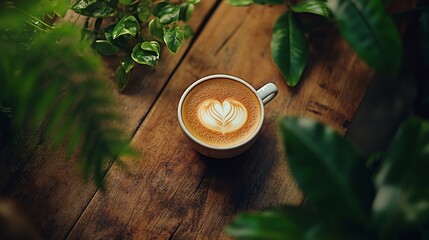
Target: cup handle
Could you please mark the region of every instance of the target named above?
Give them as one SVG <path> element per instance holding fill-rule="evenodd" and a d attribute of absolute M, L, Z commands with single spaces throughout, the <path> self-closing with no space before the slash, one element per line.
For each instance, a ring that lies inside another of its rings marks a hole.
<path fill-rule="evenodd" d="M 257 90 L 257 93 L 260 98 L 261 98 L 264 105 L 271 101 L 277 94 L 278 93 L 278 89 L 276 85 L 273 83 L 269 83 Z"/>

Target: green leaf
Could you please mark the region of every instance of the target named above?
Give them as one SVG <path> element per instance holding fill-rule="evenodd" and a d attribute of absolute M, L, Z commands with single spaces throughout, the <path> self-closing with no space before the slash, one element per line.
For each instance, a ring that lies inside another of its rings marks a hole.
<path fill-rule="evenodd" d="M 148 22 L 149 18 L 151 14 L 151 10 L 149 2 L 144 1 L 140 3 L 139 4 L 137 8 L 138 18 L 143 22 Z"/>
<path fill-rule="evenodd" d="M 397 72 L 400 66 L 402 57 L 402 46 L 399 34 L 391 17 L 385 11 L 383 6 L 379 0 L 332 0 L 328 2 L 328 6 L 334 15 L 341 33 L 360 58 L 361 58 L 372 67 L 379 71 L 393 74 Z"/>
<path fill-rule="evenodd" d="M 272 5 L 285 4 L 285 1 L 283 0 L 254 0 L 254 3 L 264 5 L 268 4 Z"/>
<path fill-rule="evenodd" d="M 312 204 L 329 216 L 336 216 L 339 221 L 353 221 L 354 223 L 365 224 L 368 222 L 372 201 L 374 197 L 374 190 L 364 163 L 363 159 L 347 141 L 332 129 L 314 121 L 308 119 L 298 118 L 282 118 L 280 121 L 280 128 L 290 168 L 299 186 L 307 197 L 308 203 Z"/>
<path fill-rule="evenodd" d="M 96 40 L 94 44 L 95 44 L 95 48 L 97 51 L 98 52 L 103 55 L 108 56 L 116 54 L 118 52 L 119 48 L 111 44 L 106 40 Z"/>
<path fill-rule="evenodd" d="M 164 34 L 163 25 L 158 21 L 160 20 L 156 18 L 154 19 L 153 19 L 149 22 L 148 27 L 150 32 L 155 39 L 161 42 L 163 39 Z"/>
<path fill-rule="evenodd" d="M 159 20 L 161 24 L 165 25 L 176 22 L 178 21 L 180 12 L 180 7 L 177 6 L 167 5 L 160 10 L 159 15 Z"/>
<path fill-rule="evenodd" d="M 238 239 L 267 239 L 271 240 L 296 239 L 304 239 L 307 227 L 309 221 L 305 221 L 305 209 L 302 209 L 290 207 L 284 207 L 281 212 L 273 210 L 268 210 L 255 214 L 246 213 L 238 216 L 227 226 L 225 230 L 227 234 Z"/>
<path fill-rule="evenodd" d="M 165 1 L 162 1 L 160 2 L 156 5 L 155 6 L 152 11 L 153 15 L 157 17 L 160 17 L 160 13 L 161 9 L 168 5 L 169 5 L 169 3 Z"/>
<path fill-rule="evenodd" d="M 305 0 L 291 7 L 291 11 L 298 13 L 310 13 L 318 15 L 325 17 L 329 19 L 330 17 L 330 12 L 327 6 L 327 4 L 326 0 Z"/>
<path fill-rule="evenodd" d="M 164 41 L 166 44 L 168 49 L 173 53 L 177 53 L 184 39 L 184 34 L 183 30 L 176 28 L 172 28 L 174 29 L 164 29 Z"/>
<path fill-rule="evenodd" d="M 181 20 L 187 22 L 191 17 L 194 10 L 195 4 L 185 3 L 180 5 L 180 9 L 179 20 Z"/>
<path fill-rule="evenodd" d="M 419 40 L 420 52 L 423 62 L 426 66 L 429 66 L 429 15 L 429 10 L 425 10 L 420 13 L 419 24 Z"/>
<path fill-rule="evenodd" d="M 132 14 L 121 19 L 116 25 L 113 30 L 113 39 L 115 39 L 122 35 L 129 35 L 133 37 L 135 37 L 138 33 L 140 29 L 140 26 L 137 20 Z"/>
<path fill-rule="evenodd" d="M 402 125 L 395 135 L 384 155 L 381 168 L 375 180 L 378 191 L 373 206 L 373 210 L 374 222 L 383 239 L 392 239 L 402 231 L 419 231 L 419 227 L 427 223 L 429 212 L 429 176 L 428 172 L 429 166 L 429 123 L 421 119 L 415 118 L 411 118 Z"/>
<path fill-rule="evenodd" d="M 122 62 L 120 62 L 123 69 L 127 74 L 131 71 L 134 66 L 134 62 L 132 58 L 130 57 L 132 56 L 127 56 L 120 61 Z"/>
<path fill-rule="evenodd" d="M 66 15 L 67 11 L 70 7 L 70 1 L 68 0 L 55 0 L 51 2 L 52 6 L 52 9 L 55 14 L 61 17 L 63 17 Z"/>
<path fill-rule="evenodd" d="M 132 52 L 131 56 L 133 60 L 140 64 L 152 66 L 156 66 L 159 59 L 159 54 L 153 51 L 151 51 L 143 50 L 141 46 L 142 46 L 142 43 L 138 43 L 134 48 Z"/>
<path fill-rule="evenodd" d="M 115 81 L 118 88 L 121 92 L 124 90 L 128 83 L 130 78 L 130 72 L 126 73 L 126 72 L 122 66 L 119 66 L 116 71 L 115 77 Z"/>
<path fill-rule="evenodd" d="M 254 3 L 254 1 L 252 0 L 227 0 L 230 5 L 235 6 L 247 6 Z"/>
<path fill-rule="evenodd" d="M 122 35 L 115 39 L 113 39 L 113 31 L 115 27 L 115 25 L 111 25 L 103 29 L 106 40 L 111 44 L 117 47 L 129 51 L 127 50 L 131 50 L 129 44 L 128 40 L 127 38 L 131 36 L 129 35 Z"/>
<path fill-rule="evenodd" d="M 108 17 L 114 16 L 117 14 L 116 5 L 116 1 L 106 0 L 77 0 L 73 5 L 71 8 L 75 12 L 85 16 L 97 18 Z"/>
<path fill-rule="evenodd" d="M 157 53 L 159 56 L 160 50 L 160 46 L 158 42 L 154 41 L 146 41 L 142 43 L 141 46 L 142 49 L 147 51 L 151 51 Z"/>
<path fill-rule="evenodd" d="M 271 44 L 271 54 L 273 59 L 286 81 L 288 85 L 293 87 L 297 85 L 305 69 L 308 59 L 308 46 L 307 41 L 302 31 L 299 27 L 294 17 L 291 12 L 287 12 L 279 17 L 274 26 Z"/>

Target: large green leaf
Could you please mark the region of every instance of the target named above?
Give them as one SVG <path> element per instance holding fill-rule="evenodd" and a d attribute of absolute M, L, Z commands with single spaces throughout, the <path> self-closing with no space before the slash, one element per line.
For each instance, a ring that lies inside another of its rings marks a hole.
<path fill-rule="evenodd" d="M 310 221 L 306 221 L 305 217 L 306 210 L 292 207 L 284 207 L 281 212 L 277 210 L 267 210 L 260 213 L 248 213 L 237 216 L 225 229 L 227 234 L 238 239 L 268 239 L 272 240 L 295 239 L 303 239 L 307 231 L 307 225 L 315 218 L 309 218 Z"/>
<path fill-rule="evenodd" d="M 133 49 L 131 56 L 134 61 L 140 64 L 152 66 L 156 66 L 159 59 L 159 53 L 158 53 L 154 51 L 148 51 L 143 49 L 142 47 L 142 43 L 138 43 Z"/>
<path fill-rule="evenodd" d="M 400 66 L 402 57 L 402 43 L 398 32 L 392 19 L 385 11 L 383 6 L 379 0 L 332 0 L 328 2 L 328 6 L 334 15 L 342 35 L 356 52 L 358 56 L 378 71 L 380 71 L 393 74 L 397 72 Z"/>
<path fill-rule="evenodd" d="M 429 66 L 429 10 L 425 9 L 427 10 L 421 12 L 420 14 L 419 23 L 419 41 L 420 51 L 423 62 L 426 66 Z"/>
<path fill-rule="evenodd" d="M 291 11 L 298 13 L 310 13 L 319 15 L 328 18 L 330 18 L 330 12 L 327 6 L 327 1 L 325 0 L 305 0 L 291 7 Z"/>
<path fill-rule="evenodd" d="M 164 35 L 163 37 L 168 49 L 173 53 L 176 54 L 179 49 L 184 39 L 184 31 L 179 28 L 173 28 L 171 29 L 164 29 Z"/>
<path fill-rule="evenodd" d="M 284 142 L 288 162 L 291 169 L 292 173 L 300 187 L 306 195 L 309 202 L 328 215 L 337 216 L 338 221 L 343 220 L 363 224 L 368 222 L 369 215 L 374 194 L 374 190 L 363 159 L 349 143 L 332 129 L 314 121 L 308 119 L 298 118 L 282 118 L 280 121 L 280 127 Z"/>
<path fill-rule="evenodd" d="M 117 14 L 116 6 L 117 2 L 116 0 L 77 0 L 73 5 L 71 8 L 74 11 L 82 15 L 90 17 L 98 18 L 114 16 Z"/>
<path fill-rule="evenodd" d="M 307 41 L 302 31 L 299 27 L 292 13 L 288 12 L 279 17 L 274 26 L 271 44 L 271 54 L 273 59 L 289 86 L 296 86 L 302 76 L 308 60 L 308 46 Z"/>
<path fill-rule="evenodd" d="M 418 231 L 420 226 L 427 224 L 429 213 L 429 176 L 428 172 L 429 168 L 429 123 L 421 119 L 415 118 L 411 118 L 403 124 L 394 137 L 390 145 L 384 155 L 382 165 L 380 170 L 376 177 L 377 194 L 373 205 L 374 219 L 375 224 L 381 235 L 385 239 L 392 239 L 401 231 L 405 230 L 409 231 L 413 230 Z"/>
<path fill-rule="evenodd" d="M 148 27 L 150 32 L 155 39 L 161 42 L 163 41 L 164 30 L 163 29 L 163 25 L 160 23 L 158 18 L 154 18 L 149 22 Z"/>
<path fill-rule="evenodd" d="M 180 7 L 178 6 L 167 5 L 160 10 L 158 16 L 159 14 L 159 22 L 165 25 L 178 21 L 180 13 Z"/>
<path fill-rule="evenodd" d="M 114 28 L 112 33 L 113 35 L 113 39 L 115 39 L 123 35 L 131 35 L 129 36 L 135 37 L 138 33 L 140 29 L 140 27 L 139 23 L 136 18 L 132 15 L 130 15 L 123 18 L 118 22 Z"/>

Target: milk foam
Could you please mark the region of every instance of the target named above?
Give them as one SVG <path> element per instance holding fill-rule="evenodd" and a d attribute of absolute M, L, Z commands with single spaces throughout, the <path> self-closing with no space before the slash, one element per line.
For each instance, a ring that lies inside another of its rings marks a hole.
<path fill-rule="evenodd" d="M 248 117 L 248 113 L 246 109 L 243 104 L 238 101 L 227 99 L 221 103 L 217 100 L 213 99 L 208 99 L 201 104 L 198 111 L 198 116 L 201 123 L 203 125 L 209 129 L 219 132 L 223 134 L 229 133 L 237 130 L 241 128 L 246 122 Z"/>

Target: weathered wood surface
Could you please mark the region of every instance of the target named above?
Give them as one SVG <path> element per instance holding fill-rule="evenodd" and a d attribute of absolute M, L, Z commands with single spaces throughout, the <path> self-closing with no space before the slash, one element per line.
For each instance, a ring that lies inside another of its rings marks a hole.
<path fill-rule="evenodd" d="M 29 157 L 29 161 L 24 163 L 19 167 L 18 163 L 12 159 L 0 162 L 0 196 L 7 196 L 15 198 L 46 239 L 61 239 L 65 238 L 97 190 L 92 182 L 85 183 L 80 172 L 76 167 L 75 161 L 66 162 L 62 153 L 51 152 L 52 149 L 45 144 L 40 144 L 35 149 L 35 153 Z M 186 40 L 178 54 L 172 55 L 164 48 L 158 67 L 154 68 L 141 67 L 135 70 L 131 84 L 124 94 L 114 92 L 120 107 L 120 111 L 124 117 L 124 122 L 121 127 L 132 137 L 138 127 L 145 117 L 178 64 L 190 46 L 191 40 Z M 202 1 L 196 8 L 190 23 L 194 30 L 202 28 L 206 20 L 217 3 L 216 1 Z M 114 75 L 119 59 L 110 58 L 105 61 L 109 67 L 106 73 L 106 81 L 113 81 Z M 85 22 L 85 17 L 74 14 L 68 14 L 65 20 L 78 24 Z"/>
<path fill-rule="evenodd" d="M 374 74 L 353 53 L 333 27 L 314 33 L 309 37 L 312 45 L 311 60 L 302 83 L 298 88 L 289 90 L 271 60 L 269 47 L 272 26 L 279 15 L 285 10 L 281 7 L 253 6 L 245 8 L 232 7 L 222 2 L 172 77 L 132 139 L 132 143 L 143 153 L 140 161 L 128 161 L 129 171 L 124 171 L 113 165 L 107 176 L 108 187 L 105 192 L 97 191 L 68 237 L 72 239 L 223 239 L 227 238 L 223 232 L 224 227 L 238 212 L 257 210 L 277 204 L 299 205 L 302 201 L 302 196 L 289 171 L 283 155 L 276 122 L 276 116 L 289 115 L 309 116 L 325 122 L 344 134 Z M 199 78 L 213 73 L 227 73 L 241 77 L 257 88 L 270 81 L 279 86 L 279 95 L 266 106 L 266 118 L 259 139 L 249 151 L 234 159 L 216 160 L 203 157 L 194 151 L 179 127 L 176 114 L 179 98 L 186 87 Z"/>

